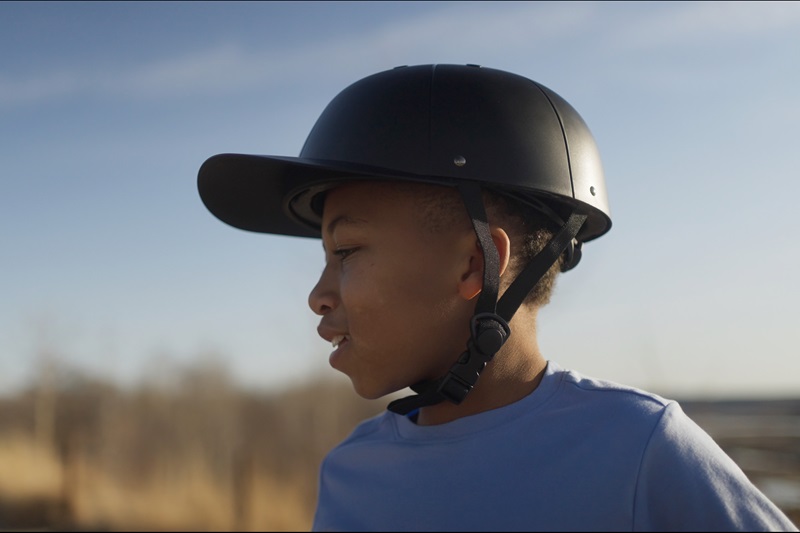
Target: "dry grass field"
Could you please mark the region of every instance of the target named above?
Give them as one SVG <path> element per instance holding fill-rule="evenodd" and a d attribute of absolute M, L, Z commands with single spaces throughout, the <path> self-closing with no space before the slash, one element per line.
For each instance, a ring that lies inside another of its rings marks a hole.
<path fill-rule="evenodd" d="M 63 372 L 17 396 L 0 400 L 0 530 L 208 530 L 309 530 L 315 505 L 317 468 L 325 453 L 351 430 L 357 422 L 384 409 L 386 401 L 368 402 L 357 398 L 346 383 L 316 382 L 271 395 L 250 393 L 235 388 L 222 370 L 212 365 L 187 369 L 168 384 L 149 385 L 125 391 L 106 383 Z M 683 408 L 713 435 L 740 465 L 798 524 L 800 514 L 800 401 L 792 402 L 686 402 Z"/>
<path fill-rule="evenodd" d="M 315 505 L 317 469 L 326 451 L 347 435 L 357 422 L 382 410 L 386 404 L 361 400 L 343 383 L 315 382 L 274 395 L 247 393 L 235 388 L 220 369 L 212 366 L 189 369 L 168 385 L 145 386 L 133 391 L 122 391 L 110 385 L 74 375 L 60 377 L 45 387 L 38 386 L 16 397 L 0 400 L 0 529 L 117 530 L 309 530 Z"/>

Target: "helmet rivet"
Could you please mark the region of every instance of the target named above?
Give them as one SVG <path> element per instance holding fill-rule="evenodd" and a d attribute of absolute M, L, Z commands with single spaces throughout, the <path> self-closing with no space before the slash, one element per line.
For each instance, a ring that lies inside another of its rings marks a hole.
<path fill-rule="evenodd" d="M 590 192 L 592 196 L 594 196 L 596 195 L 596 191 L 594 186 L 591 186 L 590 188 Z"/>
<path fill-rule="evenodd" d="M 460 155 L 455 157 L 453 161 L 456 166 L 461 167 L 465 165 L 466 164 L 466 160 L 462 155 L 461 157 Z"/>

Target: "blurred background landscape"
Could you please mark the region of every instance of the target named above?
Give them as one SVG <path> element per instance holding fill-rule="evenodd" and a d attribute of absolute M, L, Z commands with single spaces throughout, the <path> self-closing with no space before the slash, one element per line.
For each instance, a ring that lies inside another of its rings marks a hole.
<path fill-rule="evenodd" d="M 344 380 L 320 379 L 274 393 L 253 393 L 237 388 L 223 366 L 213 360 L 185 368 L 165 368 L 160 379 L 128 391 L 49 361 L 42 366 L 38 381 L 19 395 L 0 399 L 0 529 L 128 531 L 133 530 L 273 530 L 294 531 L 310 529 L 316 501 L 317 470 L 326 452 L 346 436 L 359 421 L 383 411 L 387 400 L 369 401 L 358 398 Z M 681 401 L 684 410 L 719 443 L 758 487 L 796 523 L 800 523 L 800 399 L 747 400 Z"/>
<path fill-rule="evenodd" d="M 309 530 L 316 500 L 317 469 L 325 453 L 348 434 L 357 422 L 382 410 L 386 402 L 370 402 L 358 398 L 342 380 L 315 381 L 277 393 L 252 393 L 237 388 L 224 368 L 212 361 L 187 368 L 164 368 L 160 379 L 128 391 L 51 362 L 44 366 L 38 382 L 16 396 L 0 398 L 0 529 L 111 530 Z"/>
<path fill-rule="evenodd" d="M 539 344 L 546 357 L 586 375 L 636 386 L 683 402 L 685 409 L 796 522 L 800 505 L 800 350 L 797 305 L 800 294 L 797 200 L 800 196 L 800 2 L 52 2 L 0 1 L 0 529 L 305 529 L 310 526 L 319 461 L 358 421 L 384 409 L 389 400 L 363 402 L 326 363 L 330 345 L 316 336 L 317 319 L 306 300 L 324 265 L 319 241 L 235 231 L 208 214 L 197 193 L 197 171 L 206 158 L 222 152 L 296 156 L 319 114 L 338 91 L 362 77 L 400 65 L 437 63 L 476 64 L 522 74 L 556 91 L 578 110 L 595 136 L 604 165 L 613 227 L 603 238 L 585 245 L 580 267 L 560 277 L 552 302 L 540 313 Z"/>

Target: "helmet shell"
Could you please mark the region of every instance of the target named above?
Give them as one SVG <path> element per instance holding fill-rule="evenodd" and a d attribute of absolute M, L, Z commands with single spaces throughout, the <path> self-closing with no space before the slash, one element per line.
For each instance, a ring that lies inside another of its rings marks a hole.
<path fill-rule="evenodd" d="M 607 232 L 611 224 L 603 171 L 596 143 L 584 121 L 571 105 L 551 90 L 525 77 L 499 70 L 471 65 L 423 65 L 397 68 L 371 75 L 345 88 L 326 107 L 310 133 L 298 157 L 287 157 L 222 154 L 209 158 L 199 170 L 198 185 L 202 199 L 211 212 L 226 223 L 246 230 L 300 236 L 319 236 L 321 213 L 318 194 L 344 181 L 372 179 L 404 180 L 455 186 L 460 180 L 469 180 L 499 191 L 540 201 L 560 214 L 576 210 L 589 216 L 577 239 L 586 242 Z"/>

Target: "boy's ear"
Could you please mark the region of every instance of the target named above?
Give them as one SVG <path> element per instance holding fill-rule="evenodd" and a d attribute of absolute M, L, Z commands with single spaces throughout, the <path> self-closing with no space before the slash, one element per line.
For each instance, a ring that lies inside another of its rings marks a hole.
<path fill-rule="evenodd" d="M 477 239 L 475 239 L 472 252 L 469 257 L 469 264 L 459 283 L 459 292 L 464 299 L 470 300 L 477 296 L 482 290 L 483 282 L 483 273 L 484 267 L 483 252 Z M 511 247 L 510 238 L 503 228 L 496 226 L 490 226 L 490 233 L 499 256 L 499 273 L 502 277 L 507 268 L 510 260 Z"/>

